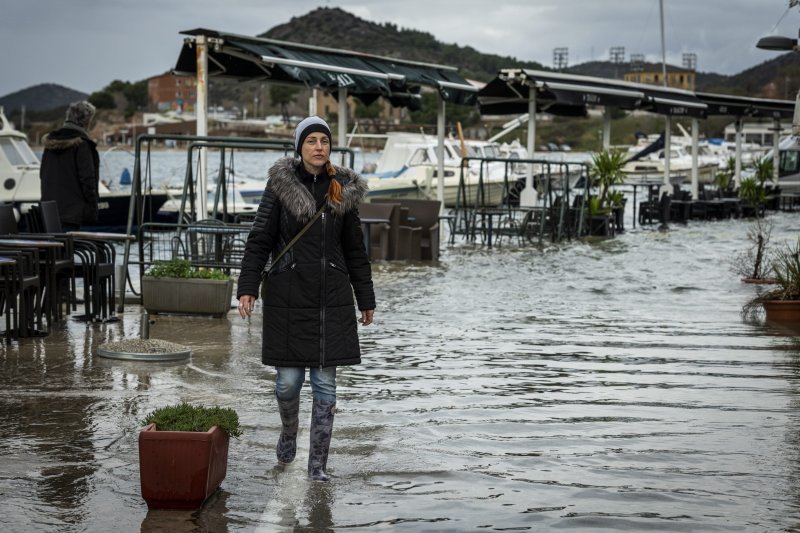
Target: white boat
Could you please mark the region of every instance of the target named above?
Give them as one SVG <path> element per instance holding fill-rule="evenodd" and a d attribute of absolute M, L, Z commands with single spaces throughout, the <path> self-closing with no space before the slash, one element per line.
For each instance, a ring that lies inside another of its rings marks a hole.
<path fill-rule="evenodd" d="M 632 157 L 653 146 L 652 152 L 633 160 L 629 160 L 623 168 L 626 184 L 633 185 L 660 184 L 664 182 L 665 160 L 665 148 L 657 148 L 658 138 L 654 141 L 648 138 L 629 148 L 627 156 Z M 692 157 L 681 142 L 671 142 L 670 153 L 670 182 L 674 184 L 691 183 Z M 698 182 L 705 184 L 713 184 L 719 167 L 717 159 L 712 157 L 703 159 L 698 158 Z"/>
<path fill-rule="evenodd" d="M 437 137 L 428 135 L 400 132 L 389 132 L 387 136 L 386 143 L 373 172 L 365 172 L 364 177 L 368 179 L 369 189 L 368 198 L 422 198 L 435 199 L 437 195 L 438 180 Z M 444 145 L 444 202 L 446 206 L 465 205 L 474 205 L 479 183 L 479 174 L 469 167 L 462 168 L 462 160 L 453 140 L 447 139 Z M 504 181 L 502 176 L 483 176 L 483 204 L 488 205 L 498 205 L 503 201 Z M 458 199 L 459 185 L 463 175 L 463 197 Z"/>
<path fill-rule="evenodd" d="M 232 222 L 242 218 L 254 216 L 258 208 L 258 204 L 246 200 L 240 190 L 235 187 L 227 191 L 227 221 Z M 157 218 L 160 222 L 174 223 L 178 222 L 182 199 L 183 189 L 179 188 L 164 189 L 169 198 L 158 211 Z M 213 216 L 216 203 L 216 217 L 222 219 L 223 211 L 222 197 L 215 201 L 216 195 L 216 184 L 209 184 L 207 191 L 207 199 L 206 208 L 209 217 Z M 185 212 L 189 212 L 190 208 L 189 200 L 187 199 L 184 208 Z M 263 194 L 264 187 L 262 184 L 261 190 Z"/>
<path fill-rule="evenodd" d="M 40 161 L 29 145 L 25 134 L 14 129 L 0 109 L 0 184 L 0 202 L 10 203 L 19 208 L 21 212 L 26 212 L 29 206 L 39 202 L 41 197 L 40 178 Z M 90 227 L 112 231 L 122 230 L 127 226 L 130 197 L 130 191 L 111 191 L 101 182 L 98 186 L 99 198 L 99 221 Z M 167 199 L 166 193 L 154 191 L 146 195 L 146 205 L 144 211 L 145 221 L 151 221 L 154 214 Z"/>

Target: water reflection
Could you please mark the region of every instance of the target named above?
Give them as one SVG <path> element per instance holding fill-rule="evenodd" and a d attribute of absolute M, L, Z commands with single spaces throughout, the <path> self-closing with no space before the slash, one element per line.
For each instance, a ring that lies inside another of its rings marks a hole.
<path fill-rule="evenodd" d="M 218 490 L 209 497 L 202 509 L 194 511 L 170 510 L 159 509 L 155 510 L 148 510 L 144 519 L 141 523 L 140 529 L 141 533 L 225 533 L 229 531 L 231 526 L 228 515 L 227 501 L 231 494 L 223 490 Z"/>
<path fill-rule="evenodd" d="M 339 372 L 339 405 L 329 463 L 333 484 L 317 486 L 306 481 L 310 390 L 303 390 L 298 460 L 287 468 L 275 469 L 274 444 L 281 428 L 273 397 L 274 370 L 260 365 L 260 315 L 253 320 L 158 317 L 151 335 L 193 347 L 191 361 L 151 364 L 100 359 L 93 355 L 98 343 L 138 335 L 139 315 L 126 315 L 121 323 L 104 325 L 67 324 L 47 339 L 5 346 L 0 354 L 0 421 L 12 431 L 0 437 L 0 508 L 11 530 L 74 530 L 210 531 L 343 530 L 466 531 L 480 529 L 782 530 L 800 526 L 800 427 L 797 420 L 800 337 L 764 323 L 762 316 L 743 320 L 740 307 L 760 289 L 743 284 L 729 271 L 728 260 L 743 245 L 749 222 L 732 221 L 721 223 L 694 223 L 665 232 L 632 231 L 612 241 L 566 243 L 537 250 L 503 246 L 492 251 L 463 244 L 447 250 L 439 264 L 375 264 L 375 280 L 379 305 L 375 327 L 362 329 L 364 364 Z M 152 408 L 182 400 L 232 406 L 238 411 L 246 434 L 231 443 L 227 478 L 220 492 L 198 513 L 149 512 L 139 494 L 136 438 L 142 416 Z M 791 214 L 776 215 L 774 239 L 797 234 Z"/>

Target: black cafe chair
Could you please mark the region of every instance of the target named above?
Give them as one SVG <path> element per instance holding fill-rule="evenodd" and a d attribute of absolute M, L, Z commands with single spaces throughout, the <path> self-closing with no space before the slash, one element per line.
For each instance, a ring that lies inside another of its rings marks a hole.
<path fill-rule="evenodd" d="M 84 287 L 84 300 L 85 314 L 83 318 L 89 321 L 105 320 L 112 316 L 115 303 L 115 260 L 116 252 L 112 244 L 100 238 L 93 238 L 82 235 L 78 239 L 69 234 L 65 234 L 62 227 L 57 205 L 55 201 L 41 201 L 38 206 L 32 206 L 31 210 L 34 215 L 35 223 L 47 234 L 66 236 L 72 239 L 74 256 L 78 258 L 76 265 L 76 274 L 82 278 Z"/>

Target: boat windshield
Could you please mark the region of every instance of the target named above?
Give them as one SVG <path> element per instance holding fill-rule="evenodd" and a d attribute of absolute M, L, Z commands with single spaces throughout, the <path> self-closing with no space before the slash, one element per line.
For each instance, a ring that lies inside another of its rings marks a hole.
<path fill-rule="evenodd" d="M 783 150 L 780 152 L 779 173 L 782 176 L 790 174 L 794 174 L 800 171 L 800 152 L 792 150 Z"/>
<path fill-rule="evenodd" d="M 490 158 L 501 158 L 502 156 L 498 147 L 494 145 L 486 145 L 484 148 L 485 157 Z"/>
<path fill-rule="evenodd" d="M 11 165 L 15 166 L 30 165 L 38 164 L 38 160 L 26 142 L 22 140 L 7 137 L 5 138 L 0 138 L 0 148 Z"/>

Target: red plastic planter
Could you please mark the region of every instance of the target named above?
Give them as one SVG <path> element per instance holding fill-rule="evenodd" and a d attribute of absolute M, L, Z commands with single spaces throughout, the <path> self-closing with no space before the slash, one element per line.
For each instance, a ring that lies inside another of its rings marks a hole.
<path fill-rule="evenodd" d="M 170 509 L 196 509 L 201 507 L 205 501 L 219 486 L 226 476 L 229 436 L 216 425 L 206 432 L 157 431 L 154 423 L 139 431 L 139 457 L 141 488 L 143 498 L 151 509 L 165 508 Z"/>

